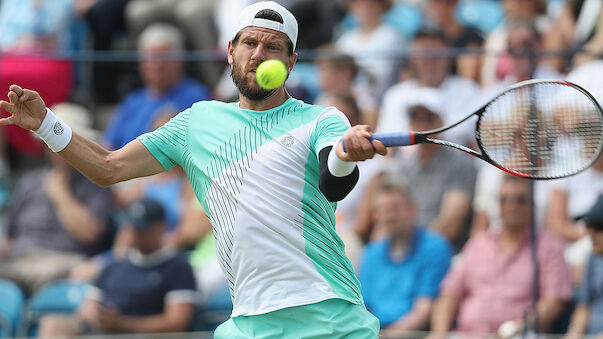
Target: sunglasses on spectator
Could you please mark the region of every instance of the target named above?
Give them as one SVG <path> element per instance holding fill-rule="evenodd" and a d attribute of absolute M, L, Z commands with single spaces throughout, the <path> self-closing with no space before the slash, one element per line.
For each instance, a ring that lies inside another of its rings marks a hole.
<path fill-rule="evenodd" d="M 504 204 L 512 202 L 518 204 L 524 204 L 528 202 L 528 197 L 525 195 L 501 195 L 500 198 L 500 203 Z"/>

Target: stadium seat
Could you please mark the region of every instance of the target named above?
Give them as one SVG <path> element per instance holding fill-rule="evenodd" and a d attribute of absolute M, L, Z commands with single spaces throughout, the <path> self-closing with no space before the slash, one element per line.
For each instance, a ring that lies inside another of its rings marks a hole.
<path fill-rule="evenodd" d="M 0 279 L 0 337 L 11 337 L 16 335 L 16 330 L 20 320 L 21 312 L 24 302 L 24 295 L 20 288 L 16 284 L 11 281 L 3 279 Z"/>
<path fill-rule="evenodd" d="M 420 29 L 423 23 L 423 15 L 418 7 L 414 5 L 402 2 L 394 5 L 391 10 L 386 13 L 384 17 L 384 21 L 399 30 L 407 41 L 410 41 Z"/>
<path fill-rule="evenodd" d="M 56 313 L 69 314 L 75 312 L 86 296 L 86 284 L 78 283 L 74 283 L 66 281 L 59 281 L 48 284 L 33 295 L 26 305 L 23 312 L 23 319 L 19 331 L 19 335 L 24 337 L 29 336 L 35 336 L 37 332 L 37 326 L 40 319 L 44 314 Z"/>
<path fill-rule="evenodd" d="M 457 18 L 462 24 L 476 28 L 480 30 L 485 34 L 487 34 L 495 28 L 502 21 L 504 14 L 500 1 L 492 0 L 462 0 L 457 7 Z"/>

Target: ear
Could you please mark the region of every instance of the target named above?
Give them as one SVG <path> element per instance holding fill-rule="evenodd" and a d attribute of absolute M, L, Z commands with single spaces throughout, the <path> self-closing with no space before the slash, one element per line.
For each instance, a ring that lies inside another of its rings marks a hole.
<path fill-rule="evenodd" d="M 231 39 L 231 41 L 228 42 L 228 52 L 227 59 L 229 64 L 232 65 L 234 61 L 233 57 L 234 47 Z"/>
<path fill-rule="evenodd" d="M 289 58 L 287 70 L 289 74 L 292 70 L 295 64 L 298 57 L 298 54 L 294 52 Z"/>

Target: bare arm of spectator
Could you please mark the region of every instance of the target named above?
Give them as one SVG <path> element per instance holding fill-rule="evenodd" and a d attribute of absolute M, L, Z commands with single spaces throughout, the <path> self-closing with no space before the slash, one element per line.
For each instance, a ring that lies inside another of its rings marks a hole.
<path fill-rule="evenodd" d="M 588 306 L 580 303 L 575 308 L 572 315 L 569 327 L 567 333 L 567 338 L 581 338 L 586 331 L 590 315 L 590 310 Z"/>
<path fill-rule="evenodd" d="M 441 233 L 450 241 L 454 241 L 462 229 L 470 212 L 471 204 L 471 196 L 466 192 L 458 190 L 450 191 L 445 193 L 442 199 L 439 215 L 431 222 L 431 228 Z"/>
<path fill-rule="evenodd" d="M 183 302 L 170 302 L 166 302 L 164 312 L 158 315 L 142 316 L 125 316 L 121 315 L 114 309 L 100 308 L 98 321 L 101 330 L 111 333 L 119 332 L 136 333 L 182 332 L 187 330 L 194 312 L 194 304 Z"/>
<path fill-rule="evenodd" d="M 159 163 L 142 143 L 136 139 L 117 151 L 109 151 L 98 144 L 75 133 L 68 145 L 58 154 L 91 180 L 101 186 L 108 186 L 115 183 L 138 177 L 156 174 L 164 170 L 163 166 Z M 38 130 L 46 115 L 46 105 L 38 93 L 34 91 L 22 88 L 16 85 L 12 85 L 8 94 L 10 102 L 0 101 L 0 108 L 10 112 L 11 116 L 0 119 L 0 125 L 8 125 L 13 124 L 25 129 Z"/>
<path fill-rule="evenodd" d="M 390 330 L 405 331 L 419 331 L 424 330 L 428 328 L 433 303 L 433 300 L 429 298 L 421 298 L 416 300 L 411 311 L 401 319 L 387 327 L 386 329 Z"/>
<path fill-rule="evenodd" d="M 195 197 L 191 197 L 189 202 L 188 202 L 180 223 L 176 229 L 174 236 L 169 238 L 167 243 L 179 248 L 185 248 L 195 244 L 209 232 L 212 228 L 211 224 L 203 209 Z"/>
<path fill-rule="evenodd" d="M 550 331 L 557 320 L 562 313 L 566 305 L 565 302 L 559 299 L 548 298 L 540 299 L 537 305 L 538 315 L 539 324 L 541 329 L 545 331 Z"/>
<path fill-rule="evenodd" d="M 454 294 L 443 291 L 437 300 L 436 300 L 431 318 L 431 331 L 437 334 L 444 334 L 450 331 L 454 319 L 461 299 Z"/>
<path fill-rule="evenodd" d="M 556 187 L 552 192 L 547 210 L 547 224 L 550 230 L 567 241 L 574 242 L 587 234 L 584 228 L 577 227 L 573 221 L 570 218 L 568 214 L 568 198 L 566 193 Z"/>
<path fill-rule="evenodd" d="M 55 167 L 49 173 L 44 184 L 44 188 L 56 210 L 57 216 L 62 226 L 78 241 L 85 244 L 91 244 L 97 241 L 103 232 L 104 228 L 103 222 L 96 217 L 92 211 L 74 197 L 69 185 L 69 180 L 71 175 L 70 170 L 65 163 L 65 167 Z"/>

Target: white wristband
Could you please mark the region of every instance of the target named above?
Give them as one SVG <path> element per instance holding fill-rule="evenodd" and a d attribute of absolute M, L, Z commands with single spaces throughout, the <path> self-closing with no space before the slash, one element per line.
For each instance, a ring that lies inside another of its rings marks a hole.
<path fill-rule="evenodd" d="M 336 177 L 343 177 L 348 175 L 352 173 L 356 167 L 356 163 L 351 161 L 345 161 L 339 158 L 336 153 L 336 149 L 341 141 L 341 137 L 333 146 L 328 156 L 327 165 L 329 172 Z"/>
<path fill-rule="evenodd" d="M 66 124 L 57 118 L 55 114 L 50 109 L 46 108 L 46 116 L 38 129 L 32 132 L 45 142 L 53 152 L 60 152 L 68 145 L 72 137 L 72 129 Z"/>

